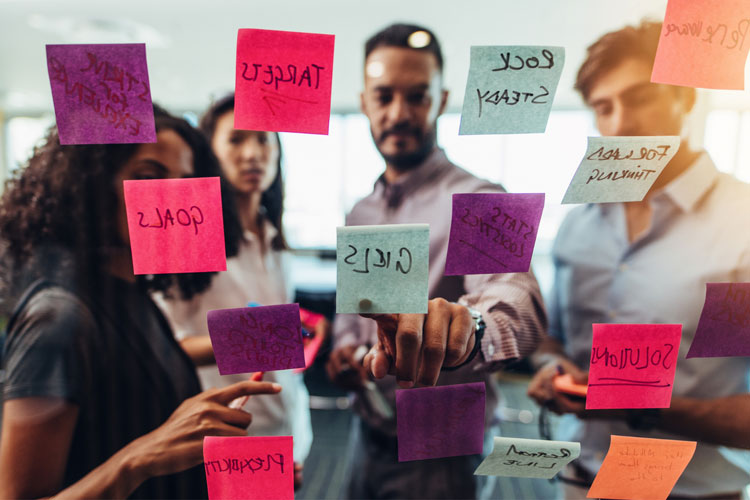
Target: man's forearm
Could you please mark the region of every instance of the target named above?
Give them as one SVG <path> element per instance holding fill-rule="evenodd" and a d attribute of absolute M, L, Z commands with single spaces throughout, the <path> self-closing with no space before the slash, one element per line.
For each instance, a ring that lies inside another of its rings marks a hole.
<path fill-rule="evenodd" d="M 738 448 L 750 449 L 750 394 L 740 394 L 714 399 L 703 399 L 679 397 L 673 396 L 670 408 L 661 410 L 661 417 L 657 426 L 661 430 L 683 436 L 687 439 L 696 440 L 717 445 L 721 445 Z"/>

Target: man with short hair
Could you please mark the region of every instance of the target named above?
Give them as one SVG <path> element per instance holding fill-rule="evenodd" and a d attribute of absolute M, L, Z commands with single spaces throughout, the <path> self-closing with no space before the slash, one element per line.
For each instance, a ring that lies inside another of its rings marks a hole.
<path fill-rule="evenodd" d="M 424 328 L 424 335 L 411 342 L 399 341 L 399 333 L 389 347 L 378 342 L 377 329 L 387 323 L 380 317 L 377 322 L 354 315 L 339 315 L 334 326 L 334 348 L 327 367 L 332 380 L 358 393 L 354 405 L 362 420 L 350 488 L 351 498 L 477 498 L 481 493 L 473 473 L 482 458 L 478 455 L 398 463 L 395 417 L 395 391 L 397 387 L 485 382 L 487 394 L 485 428 L 497 423 L 498 392 L 490 380 L 490 372 L 533 351 L 546 328 L 546 319 L 537 282 L 532 273 L 458 276 L 444 276 L 452 206 L 452 193 L 501 192 L 502 187 L 477 178 L 451 163 L 436 145 L 436 121 L 447 104 L 448 93 L 442 86 L 442 57 L 438 41 L 430 31 L 420 26 L 395 24 L 374 35 L 365 46 L 365 88 L 361 95 L 361 108 L 370 121 L 372 137 L 387 166 L 375 185 L 373 193 L 357 203 L 347 218 L 347 225 L 421 223 L 430 223 L 429 280 L 430 303 L 426 320 L 420 315 L 397 315 L 415 319 L 414 331 Z M 435 334 L 428 340 L 428 334 L 443 323 L 435 304 L 445 307 L 472 308 L 485 324 L 453 348 L 454 328 L 442 327 L 442 345 L 434 346 Z M 407 351 L 415 363 L 403 363 L 398 360 Z M 371 373 L 376 378 L 377 390 L 368 382 Z M 471 351 L 468 357 L 457 355 Z M 390 371 L 396 378 L 385 376 Z"/>
<path fill-rule="evenodd" d="M 686 120 L 695 102 L 695 89 L 652 83 L 650 78 L 662 24 L 646 22 L 604 35 L 588 49 L 588 56 L 578 72 L 576 87 L 594 113 L 598 129 L 603 136 L 638 136 L 677 135 L 683 137 L 678 151 L 641 202 L 592 204 L 575 207 L 562 224 L 553 247 L 555 282 L 550 309 L 550 335 L 531 359 L 538 370 L 527 391 L 539 404 L 565 415 L 559 423 L 557 438 L 581 442 L 581 457 L 559 476 L 565 481 L 565 498 L 584 498 L 607 452 L 612 434 L 698 441 L 696 452 L 673 490 L 674 498 L 738 498 L 750 480 L 749 451 L 728 448 L 750 448 L 750 399 L 748 383 L 750 364 L 746 357 L 684 359 L 694 337 L 705 296 L 706 282 L 750 282 L 750 186 L 719 172 L 706 152 L 691 150 L 685 135 Z M 580 382 L 586 384 L 594 323 L 641 323 L 682 324 L 682 336 L 670 409 L 587 411 L 583 402 L 554 391 L 552 380 L 559 371 L 567 372 Z"/>

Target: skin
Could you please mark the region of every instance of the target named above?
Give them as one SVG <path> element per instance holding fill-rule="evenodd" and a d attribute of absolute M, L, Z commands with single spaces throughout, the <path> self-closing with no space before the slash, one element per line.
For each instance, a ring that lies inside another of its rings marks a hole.
<path fill-rule="evenodd" d="M 627 224 L 630 241 L 635 241 L 648 230 L 651 220 L 651 211 L 648 201 L 654 192 L 666 185 L 689 167 L 700 153 L 690 150 L 682 133 L 687 116 L 694 104 L 694 95 L 689 89 L 650 83 L 651 65 L 639 60 L 627 60 L 600 77 L 592 87 L 586 103 L 594 110 L 598 128 L 603 136 L 626 135 L 642 136 L 655 135 L 678 135 L 683 136 L 680 149 L 659 177 L 643 202 L 625 203 Z M 750 395 L 743 394 L 711 399 L 700 399 L 672 396 L 670 408 L 662 409 L 657 429 L 680 435 L 686 439 L 741 448 L 750 448 L 750 435 L 747 430 L 750 407 Z M 585 410 L 585 401 L 555 391 L 552 382 L 560 367 L 564 373 L 570 373 L 577 382 L 587 384 L 588 374 L 572 362 L 566 355 L 560 342 L 548 336 L 530 360 L 537 370 L 528 387 L 528 395 L 541 406 L 546 406 L 557 413 L 572 413 L 583 419 L 626 419 L 632 412 L 627 410 Z"/>
<path fill-rule="evenodd" d="M 252 417 L 249 413 L 226 407 L 233 399 L 246 395 L 278 393 L 282 388 L 277 384 L 246 381 L 218 390 L 210 390 L 185 400 L 160 427 L 130 443 L 79 481 L 61 491 L 71 443 L 79 415 L 79 406 L 61 398 L 34 397 L 13 399 L 3 402 L 2 433 L 0 437 L 0 498 L 35 498 L 56 495 L 79 498 L 126 497 L 145 480 L 151 477 L 178 472 L 202 463 L 203 436 L 245 436 Z M 124 243 L 120 253 L 127 258 L 114 257 L 107 270 L 113 274 L 132 281 L 127 227 L 121 180 L 183 177 L 193 173 L 193 155 L 188 145 L 174 131 L 162 131 L 157 134 L 157 144 L 142 144 L 131 159 L 120 169 L 111 193 L 118 198 L 117 218 L 120 235 Z"/>

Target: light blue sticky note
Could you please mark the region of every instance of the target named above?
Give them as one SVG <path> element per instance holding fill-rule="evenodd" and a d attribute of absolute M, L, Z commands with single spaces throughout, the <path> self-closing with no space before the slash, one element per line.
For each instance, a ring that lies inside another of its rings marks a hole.
<path fill-rule="evenodd" d="M 633 202 L 642 200 L 663 170 L 678 150 L 680 143 L 680 136 L 622 136 L 620 137 L 589 137 L 587 150 L 562 200 L 562 204 L 585 203 Z"/>
<path fill-rule="evenodd" d="M 337 268 L 336 313 L 427 313 L 428 299 L 429 224 L 404 224 L 402 225 L 354 226 L 337 228 Z"/>
<path fill-rule="evenodd" d="M 486 457 L 476 470 L 474 475 L 489 475 L 513 477 L 538 478 L 552 478 L 566 465 L 580 455 L 580 443 L 507 437 L 494 437 L 494 447 L 492 453 Z"/>
<path fill-rule="evenodd" d="M 470 64 L 459 130 L 459 135 L 487 134 L 544 133 L 554 97 L 562 71 L 565 57 L 564 47 L 532 46 L 471 46 Z"/>

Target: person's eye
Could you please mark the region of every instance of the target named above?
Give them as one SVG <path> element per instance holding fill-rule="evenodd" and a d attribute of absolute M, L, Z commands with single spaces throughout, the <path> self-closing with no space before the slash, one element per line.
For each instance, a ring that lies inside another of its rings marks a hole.
<path fill-rule="evenodd" d="M 233 145 L 237 145 L 241 144 L 243 140 L 242 136 L 233 134 L 229 136 L 229 143 Z"/>
<path fill-rule="evenodd" d="M 377 103 L 382 106 L 387 105 L 391 102 L 393 98 L 392 94 L 385 93 L 381 93 L 375 96 L 377 97 L 375 98 Z"/>
<path fill-rule="evenodd" d="M 607 116 L 612 112 L 612 106 L 608 104 L 598 104 L 600 105 L 595 105 L 593 108 L 595 114 L 600 117 Z"/>
<path fill-rule="evenodd" d="M 427 93 L 423 92 L 416 92 L 408 94 L 407 99 L 407 103 L 414 105 L 421 105 L 426 103 L 428 99 Z"/>
<path fill-rule="evenodd" d="M 151 180 L 160 179 L 163 177 L 160 172 L 157 172 L 154 168 L 153 170 L 149 169 L 150 170 L 143 170 L 135 172 L 132 176 L 134 180 Z"/>
<path fill-rule="evenodd" d="M 262 145 L 264 145 L 268 143 L 269 141 L 268 134 L 259 134 L 258 137 L 258 143 Z"/>

